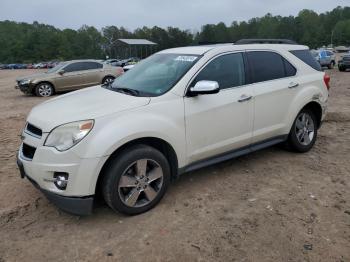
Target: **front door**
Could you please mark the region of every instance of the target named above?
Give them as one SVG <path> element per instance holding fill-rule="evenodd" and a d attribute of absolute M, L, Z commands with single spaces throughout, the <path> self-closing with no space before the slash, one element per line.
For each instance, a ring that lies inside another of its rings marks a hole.
<path fill-rule="evenodd" d="M 74 62 L 67 65 L 67 66 L 63 68 L 64 72 L 62 75 L 58 74 L 58 75 L 55 79 L 55 87 L 57 91 L 69 90 L 76 89 L 80 88 L 82 85 L 82 80 L 81 73 L 84 68 L 84 63 L 82 62 Z"/>
<path fill-rule="evenodd" d="M 101 84 L 102 80 L 100 76 L 102 71 L 103 65 L 99 63 L 91 61 L 86 61 L 88 62 L 84 62 L 84 71 L 81 72 L 82 86 L 83 87 L 87 87 L 96 85 Z"/>
<path fill-rule="evenodd" d="M 190 85 L 190 87 L 194 86 L 198 81 L 206 80 L 219 82 L 220 92 L 216 94 L 205 95 L 201 95 L 194 97 L 184 97 L 187 147 L 187 151 L 190 163 L 223 153 L 250 145 L 252 136 L 253 122 L 253 104 L 254 100 L 252 87 L 246 84 L 246 79 L 244 57 L 243 53 L 231 53 L 219 56 L 211 60 L 198 74 Z"/>

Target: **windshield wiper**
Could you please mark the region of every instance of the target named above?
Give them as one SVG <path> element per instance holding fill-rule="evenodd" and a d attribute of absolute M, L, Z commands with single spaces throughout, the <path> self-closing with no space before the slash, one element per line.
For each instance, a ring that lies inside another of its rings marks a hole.
<path fill-rule="evenodd" d="M 118 87 L 113 89 L 116 90 L 118 92 L 120 92 L 132 95 L 133 96 L 139 96 L 140 92 L 137 90 L 124 87 Z"/>

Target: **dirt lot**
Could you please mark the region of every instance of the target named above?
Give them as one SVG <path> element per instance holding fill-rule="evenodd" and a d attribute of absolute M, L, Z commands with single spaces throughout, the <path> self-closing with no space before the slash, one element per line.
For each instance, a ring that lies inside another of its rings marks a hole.
<path fill-rule="evenodd" d="M 0 261 L 169 261 L 350 261 L 350 73 L 340 73 L 336 70 L 329 71 L 332 77 L 332 86 L 329 113 L 313 150 L 306 154 L 297 154 L 275 147 L 191 173 L 185 175 L 175 182 L 159 205 L 148 213 L 133 217 L 128 217 L 114 213 L 104 205 L 97 207 L 91 217 L 78 218 L 61 212 L 50 203 L 28 181 L 20 179 L 15 163 L 16 151 L 20 142 L 19 135 L 31 108 L 45 99 L 25 96 L 13 88 L 15 78 L 21 75 L 30 74 L 35 70 L 1 70 L 0 76 Z"/>

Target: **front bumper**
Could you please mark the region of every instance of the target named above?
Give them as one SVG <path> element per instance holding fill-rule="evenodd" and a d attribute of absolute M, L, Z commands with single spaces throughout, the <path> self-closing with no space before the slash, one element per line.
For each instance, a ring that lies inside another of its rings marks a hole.
<path fill-rule="evenodd" d="M 26 94 L 28 94 L 32 93 L 34 86 L 35 85 L 29 84 L 22 84 L 18 83 L 15 85 L 15 89 L 19 89 L 21 91 Z"/>
<path fill-rule="evenodd" d="M 19 157 L 17 157 L 17 164 L 20 172 L 21 178 L 26 178 L 47 197 L 47 199 L 57 206 L 59 208 L 66 212 L 74 215 L 78 215 L 83 216 L 92 214 L 94 200 L 93 196 L 81 197 L 72 197 L 59 195 L 44 189 L 39 186 L 37 182 L 26 174 L 23 164 Z"/>
<path fill-rule="evenodd" d="M 340 68 L 349 69 L 350 67 L 350 63 L 343 64 L 342 62 L 342 64 L 338 64 L 339 69 Z"/>

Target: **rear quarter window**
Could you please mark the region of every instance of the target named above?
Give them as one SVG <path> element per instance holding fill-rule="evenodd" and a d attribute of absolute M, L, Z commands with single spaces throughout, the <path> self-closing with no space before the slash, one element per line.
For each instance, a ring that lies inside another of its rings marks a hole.
<path fill-rule="evenodd" d="M 289 52 L 291 53 L 301 60 L 305 63 L 313 68 L 318 71 L 322 71 L 322 69 L 319 63 L 311 53 L 309 50 L 293 50 Z"/>

